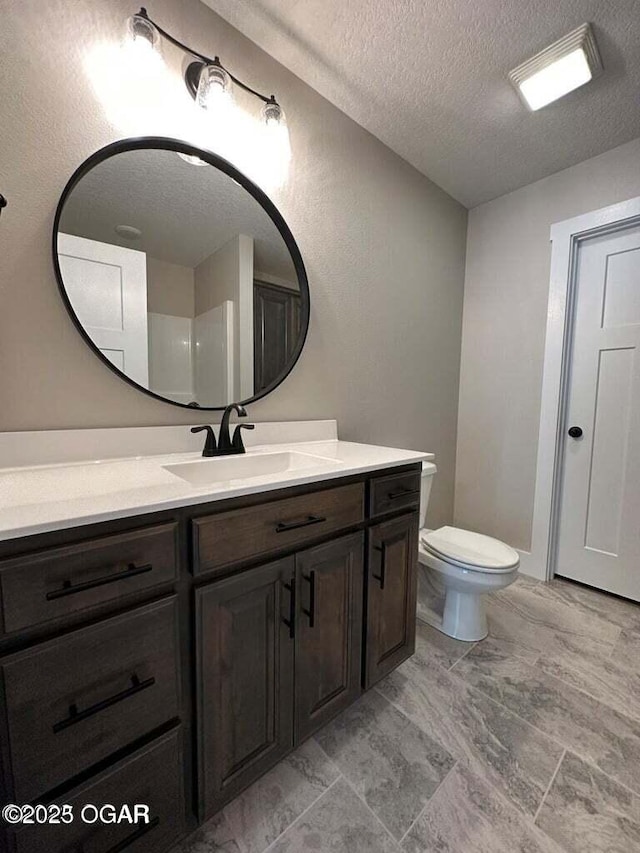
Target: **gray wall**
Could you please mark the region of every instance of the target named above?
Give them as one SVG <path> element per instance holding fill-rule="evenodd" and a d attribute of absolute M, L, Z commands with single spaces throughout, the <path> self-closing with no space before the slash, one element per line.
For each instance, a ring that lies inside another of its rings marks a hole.
<path fill-rule="evenodd" d="M 195 296 L 194 269 L 164 261 L 147 255 L 147 301 L 148 311 L 169 315 L 191 318 L 195 316 Z"/>
<path fill-rule="evenodd" d="M 293 152 L 289 186 L 272 195 L 296 237 L 307 267 L 313 299 L 309 339 L 296 370 L 278 390 L 250 408 L 250 416 L 260 420 L 337 417 L 342 438 L 435 451 L 440 466 L 430 517 L 434 525 L 451 519 L 452 509 L 466 223 L 465 209 L 196 0 L 156 0 L 149 12 L 171 32 L 204 52 L 219 53 L 237 74 L 268 92 L 276 92 L 287 111 Z M 89 154 L 123 134 L 108 121 L 82 66 L 86 51 L 100 40 L 120 37 L 125 19 L 137 8 L 124 0 L 23 0 L 0 0 L 0 189 L 10 201 L 0 223 L 0 430 L 194 423 L 192 413 L 150 399 L 120 381 L 88 349 L 73 326 L 58 295 L 50 257 L 50 233 L 57 200 L 70 174 Z"/>
<path fill-rule="evenodd" d="M 525 551 L 530 548 L 543 360 L 551 254 L 549 231 L 553 223 L 640 195 L 640 139 L 625 145 L 476 208 L 469 213 L 460 389 L 455 503 L 455 524 L 494 535 Z"/>

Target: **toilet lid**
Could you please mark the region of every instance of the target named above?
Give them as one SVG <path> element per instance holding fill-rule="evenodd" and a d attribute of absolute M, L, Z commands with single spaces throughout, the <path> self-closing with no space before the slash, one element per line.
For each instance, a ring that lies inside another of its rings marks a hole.
<path fill-rule="evenodd" d="M 498 540 L 488 536 L 453 527 L 445 526 L 437 530 L 421 533 L 421 541 L 425 548 L 446 561 L 465 567 L 476 567 L 484 570 L 495 571 L 511 569 L 519 565 L 519 555 L 513 548 Z"/>

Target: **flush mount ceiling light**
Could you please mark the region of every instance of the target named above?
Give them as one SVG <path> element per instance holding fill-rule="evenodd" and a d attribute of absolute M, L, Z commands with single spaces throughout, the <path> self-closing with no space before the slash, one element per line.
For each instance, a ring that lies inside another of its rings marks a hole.
<path fill-rule="evenodd" d="M 114 227 L 115 233 L 122 238 L 133 241 L 140 239 L 142 235 L 142 231 L 138 228 L 134 226 L 123 224 L 119 224 Z"/>
<path fill-rule="evenodd" d="M 520 65 L 509 73 L 509 78 L 528 108 L 533 111 L 537 110 L 560 98 L 590 81 L 602 71 L 603 66 L 591 26 L 585 23 Z"/>
<path fill-rule="evenodd" d="M 262 120 L 269 129 L 275 126 L 286 131 L 284 112 L 273 95 L 267 96 L 243 82 L 223 66 L 218 56 L 211 58 L 192 49 L 167 32 L 149 17 L 144 7 L 127 21 L 128 42 L 142 55 L 160 58 L 160 45 L 161 39 L 168 41 L 183 52 L 191 60 L 187 66 L 184 75 L 186 87 L 198 106 L 204 110 L 213 112 L 232 103 L 232 90 L 233 84 L 262 102 Z"/>

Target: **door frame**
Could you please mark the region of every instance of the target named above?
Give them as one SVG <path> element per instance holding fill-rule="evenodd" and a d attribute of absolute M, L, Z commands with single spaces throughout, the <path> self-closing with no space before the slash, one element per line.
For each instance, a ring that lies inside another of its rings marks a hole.
<path fill-rule="evenodd" d="M 542 579 L 551 580 L 555 575 L 560 514 L 560 497 L 564 457 L 564 440 L 576 296 L 577 257 L 581 245 L 585 240 L 632 227 L 640 224 L 640 197 L 638 197 L 553 224 L 550 230 L 550 240 L 552 245 L 550 283 L 545 344 L 531 545 L 531 552 L 522 554 L 522 564 L 528 573 Z"/>

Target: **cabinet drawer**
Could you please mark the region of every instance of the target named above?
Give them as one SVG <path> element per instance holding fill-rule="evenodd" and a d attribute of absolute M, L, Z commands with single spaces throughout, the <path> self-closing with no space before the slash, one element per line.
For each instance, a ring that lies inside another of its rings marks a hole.
<path fill-rule="evenodd" d="M 5 633 L 13 632 L 57 618 L 172 581 L 176 577 L 177 524 L 170 523 L 86 541 L 5 560 L 0 562 L 0 582 L 2 590 L 2 611 Z"/>
<path fill-rule="evenodd" d="M 372 517 L 407 508 L 419 506 L 420 498 L 421 474 L 419 470 L 397 474 L 388 475 L 372 479 L 370 483 L 369 504 L 369 513 Z"/>
<path fill-rule="evenodd" d="M 78 850 L 84 853 L 111 853 L 126 849 L 127 853 L 161 853 L 177 841 L 183 832 L 185 808 L 184 800 L 181 739 L 183 734 L 178 727 L 96 777 L 56 800 L 60 804 L 68 804 L 73 808 L 74 821 L 70 824 L 24 826 L 10 836 L 9 850 L 13 853 L 67 853 Z M 149 806 L 148 821 L 86 824 L 81 819 L 82 808 L 88 804 L 101 807 L 105 804 L 115 806 L 116 815 L 124 804 L 129 806 L 132 813 L 135 803 Z"/>
<path fill-rule="evenodd" d="M 194 573 L 200 573 L 287 548 L 361 522 L 364 516 L 364 484 L 357 483 L 263 504 L 195 519 L 193 523 L 194 557 Z"/>
<path fill-rule="evenodd" d="M 0 660 L 8 734 L 9 761 L 4 764 L 12 769 L 9 788 L 16 802 L 26 802 L 52 789 L 124 746 L 178 715 L 178 680 L 176 646 L 177 632 L 175 598 L 172 597 L 64 636 Z"/>

